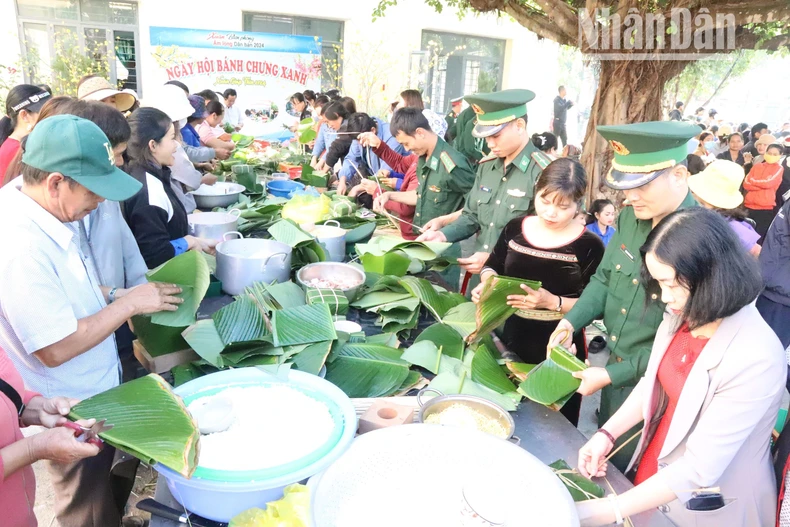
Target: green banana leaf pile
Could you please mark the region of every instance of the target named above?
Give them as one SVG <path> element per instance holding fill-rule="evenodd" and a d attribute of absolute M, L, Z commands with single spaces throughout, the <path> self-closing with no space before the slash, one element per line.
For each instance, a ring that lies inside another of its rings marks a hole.
<path fill-rule="evenodd" d="M 323 248 L 312 235 L 302 230 L 297 224 L 290 220 L 282 219 L 269 227 L 268 232 L 272 239 L 286 244 L 293 248 L 292 259 L 292 269 L 297 270 L 311 263 L 321 262 L 327 260 L 327 256 Z"/>
<path fill-rule="evenodd" d="M 187 478 L 191 477 L 197 467 L 200 435 L 197 426 L 180 398 L 172 392 L 168 383 L 157 374 L 152 374 L 121 385 L 82 401 L 72 408 L 68 419 L 77 420 L 94 418 L 98 420 L 105 419 L 113 428 L 99 435 L 104 441 L 131 454 L 149 464 L 160 463 Z"/>
<path fill-rule="evenodd" d="M 420 242 L 405 240 L 401 237 L 391 236 L 380 236 L 373 239 L 368 243 L 357 243 L 356 251 L 361 260 L 366 271 L 385 275 L 404 276 L 408 273 L 415 274 L 424 271 L 426 267 L 430 267 L 430 263 L 438 260 L 452 244 L 441 242 Z"/>
<path fill-rule="evenodd" d="M 301 165 L 302 169 L 299 179 L 304 185 L 319 188 L 327 188 L 328 186 L 329 174 L 318 174 L 309 163 L 306 163 Z"/>
<path fill-rule="evenodd" d="M 559 410 L 579 388 L 581 381 L 572 376 L 572 373 L 585 370 L 587 366 L 569 351 L 560 345 L 552 348 L 547 359 L 526 374 L 526 379 L 519 385 L 518 392 L 531 400 L 555 410 Z"/>
<path fill-rule="evenodd" d="M 504 323 L 507 319 L 518 310 L 506 304 L 509 295 L 524 295 L 525 291 L 520 286 L 525 285 L 536 291 L 542 286 L 540 282 L 495 275 L 488 277 L 484 285 L 476 310 L 476 329 L 468 338 L 469 342 L 476 342 Z"/>

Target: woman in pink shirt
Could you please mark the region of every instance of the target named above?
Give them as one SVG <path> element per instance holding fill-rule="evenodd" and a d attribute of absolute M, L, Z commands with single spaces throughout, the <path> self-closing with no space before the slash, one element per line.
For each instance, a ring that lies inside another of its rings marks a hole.
<path fill-rule="evenodd" d="M 0 522 L 5 527 L 37 527 L 37 521 L 33 510 L 36 487 L 32 463 L 45 459 L 65 463 L 69 463 L 98 454 L 98 447 L 76 441 L 73 430 L 57 426 L 65 421 L 70 409 L 78 401 L 63 397 L 49 399 L 25 389 L 22 378 L 16 370 L 4 350 L 0 349 L 0 512 L 3 518 Z M 39 425 L 49 429 L 26 439 L 22 434 L 19 426 Z M 93 425 L 92 420 L 79 423 L 85 426 Z M 18 407 L 23 408 L 20 416 Z"/>

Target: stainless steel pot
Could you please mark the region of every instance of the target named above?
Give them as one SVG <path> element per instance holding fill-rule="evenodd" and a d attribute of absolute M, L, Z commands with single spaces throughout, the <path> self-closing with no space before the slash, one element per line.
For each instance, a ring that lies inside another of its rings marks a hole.
<path fill-rule="evenodd" d="M 339 223 L 335 220 L 330 220 L 321 225 L 315 227 L 310 232 L 327 251 L 329 261 L 336 262 L 342 262 L 345 258 L 346 254 L 345 247 L 345 240 L 346 230 L 341 228 Z M 334 222 L 335 226 L 329 225 Z"/>
<path fill-rule="evenodd" d="M 223 241 L 226 233 L 238 231 L 238 221 L 241 211 L 236 208 L 227 213 L 221 212 L 206 212 L 189 214 L 188 219 L 190 234 L 197 237 L 216 240 Z"/>
<path fill-rule="evenodd" d="M 267 283 L 288 281 L 290 276 L 292 253 L 292 248 L 286 244 L 271 240 L 255 239 L 244 239 L 240 233 L 234 232 L 224 234 L 224 241 L 216 246 L 217 277 L 222 283 L 223 289 L 227 294 L 236 295 L 243 293 L 244 289 L 255 282 L 262 281 Z M 235 235 L 239 239 L 228 239 Z"/>
<path fill-rule="evenodd" d="M 417 401 L 420 407 L 418 415 L 418 422 L 423 424 L 429 415 L 440 412 L 453 404 L 460 403 L 476 410 L 485 416 L 498 421 L 505 429 L 508 435 L 505 439 L 516 444 L 520 444 L 520 438 L 514 436 L 515 430 L 515 424 L 511 415 L 502 407 L 486 399 L 479 397 L 467 395 L 445 395 L 440 391 L 429 387 L 425 387 L 418 392 Z M 437 396 L 423 403 L 422 397 L 429 392 L 435 393 Z"/>
<path fill-rule="evenodd" d="M 328 262 L 316 262 L 302 267 L 296 274 L 296 281 L 305 290 L 315 286 L 309 285 L 309 282 L 314 279 L 340 279 L 352 281 L 357 281 L 358 285 L 345 289 L 338 289 L 348 298 L 349 302 L 354 302 L 357 293 L 366 280 L 365 272 L 353 265 L 344 263 Z"/>
<path fill-rule="evenodd" d="M 244 186 L 239 184 L 227 182 L 218 182 L 211 186 L 207 186 L 203 185 L 192 193 L 198 208 L 203 209 L 211 209 L 219 207 L 227 207 L 239 201 L 241 193 L 245 190 Z"/>

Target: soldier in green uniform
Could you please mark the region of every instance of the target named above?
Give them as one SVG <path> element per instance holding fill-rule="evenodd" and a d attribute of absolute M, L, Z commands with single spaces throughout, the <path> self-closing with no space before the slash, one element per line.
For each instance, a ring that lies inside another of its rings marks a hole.
<path fill-rule="evenodd" d="M 473 135 L 473 131 L 476 125 L 476 114 L 474 109 L 470 106 L 463 110 L 458 116 L 455 123 L 455 134 L 452 145 L 456 150 L 466 156 L 472 166 L 476 166 L 481 159 L 490 153 L 490 151 L 484 139 Z"/>
<path fill-rule="evenodd" d="M 465 157 L 455 150 L 432 130 L 428 121 L 420 109 L 412 108 L 403 108 L 396 111 L 390 123 L 390 130 L 396 140 L 409 151 L 419 156 L 416 171 L 418 183 L 417 189 L 403 192 L 386 192 L 377 197 L 374 206 L 381 211 L 389 199 L 416 207 L 413 221 L 415 234 L 419 233 L 419 228 L 435 218 L 452 213 L 460 209 L 475 180 L 474 172 Z M 450 266 L 443 274 L 451 287 L 456 288 L 459 271 L 458 266 Z M 364 134 L 359 137 L 360 144 L 377 147 L 380 140 L 375 134 Z M 460 245 L 454 244 L 443 256 L 454 258 L 460 257 Z"/>
<path fill-rule="evenodd" d="M 685 162 L 688 151 L 687 144 L 698 132 L 696 125 L 680 122 L 648 122 L 627 125 L 601 126 L 596 129 L 609 143 L 614 152 L 611 170 L 605 179 L 607 186 L 624 192 L 629 204 L 620 213 L 615 234 L 608 246 L 597 271 L 575 305 L 560 323 L 550 339 L 549 346 L 559 344 L 570 345 L 571 335 L 597 319 L 603 318 L 608 334 L 608 344 L 611 354 L 606 368 L 592 367 L 577 375 L 583 380 L 578 393 L 589 395 L 603 388 L 598 423 L 604 424 L 627 398 L 646 369 L 656 331 L 663 318 L 665 307 L 656 294 L 646 299 L 646 291 L 640 281 L 641 258 L 640 249 L 652 229 L 665 217 L 676 210 L 697 205 L 686 185 L 688 173 Z M 625 470 L 637 444 L 635 439 L 611 459 L 620 470 Z M 618 446 L 637 431 L 638 427 L 618 438 Z"/>
<path fill-rule="evenodd" d="M 447 124 L 446 140 L 449 142 L 453 141 L 457 135 L 456 122 L 462 110 L 463 96 L 450 100 L 451 108 L 445 116 L 445 120 Z"/>
<path fill-rule="evenodd" d="M 426 231 L 417 240 L 457 242 L 478 233 L 474 254 L 467 258 L 458 259 L 462 268 L 479 279 L 479 274 L 505 225 L 513 218 L 526 215 L 531 206 L 535 184 L 543 168 L 537 160 L 545 161 L 531 141 L 527 129 L 527 103 L 536 97 L 534 93 L 528 90 L 515 89 L 466 97 L 477 117 L 473 132 L 474 137 L 485 139 L 492 153 L 480 161 L 474 185 L 466 200 L 463 210 L 450 215 L 438 217 L 425 225 Z M 477 284 L 471 282 L 470 289 Z"/>

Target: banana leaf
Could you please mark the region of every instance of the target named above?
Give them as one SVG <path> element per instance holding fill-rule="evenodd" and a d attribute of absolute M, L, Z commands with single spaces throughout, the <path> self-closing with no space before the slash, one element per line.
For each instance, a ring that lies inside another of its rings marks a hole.
<path fill-rule="evenodd" d="M 550 351 L 549 358 L 542 362 L 529 373 L 526 378 L 519 386 L 518 391 L 529 399 L 558 411 L 572 394 L 579 388 L 581 381 L 573 377 L 570 373 L 582 371 L 588 367 L 563 347 L 557 346 Z"/>
<path fill-rule="evenodd" d="M 224 362 L 221 354 L 225 347 L 224 343 L 218 332 L 213 319 L 205 319 L 197 322 L 183 331 L 182 336 L 189 345 L 200 357 L 218 368 L 224 368 Z"/>
<path fill-rule="evenodd" d="M 398 348 L 400 345 L 400 341 L 395 333 L 382 333 L 380 334 L 374 335 L 366 337 L 366 343 L 373 344 L 379 344 L 394 348 Z"/>
<path fill-rule="evenodd" d="M 98 420 L 105 419 L 114 428 L 100 434 L 101 438 L 111 445 L 130 453 L 148 464 L 160 463 L 187 478 L 191 477 L 197 467 L 200 435 L 196 425 L 181 399 L 173 393 L 168 383 L 157 374 L 152 374 L 121 385 L 82 401 L 72 408 L 68 418 L 75 420 L 94 418 Z"/>
<path fill-rule="evenodd" d="M 319 303 L 325 304 L 329 307 L 331 314 L 335 316 L 340 315 L 342 316 L 347 314 L 349 309 L 349 304 L 348 299 L 343 293 L 333 289 L 312 288 L 308 288 L 304 294 L 308 305 Z"/>
<path fill-rule="evenodd" d="M 405 276 L 409 268 L 411 261 L 405 254 L 399 251 L 379 255 L 375 255 L 371 253 L 362 254 L 361 259 L 365 272 L 372 272 L 384 275 Z"/>
<path fill-rule="evenodd" d="M 306 304 L 304 291 L 300 286 L 291 281 L 269 285 L 261 284 L 261 285 L 269 296 L 275 301 L 279 309 L 284 309 L 302 306 Z"/>
<path fill-rule="evenodd" d="M 327 188 L 329 176 L 328 175 L 318 175 L 310 164 L 302 164 L 302 170 L 299 179 L 301 182 L 307 186 L 311 186 L 319 188 Z"/>
<path fill-rule="evenodd" d="M 493 402 L 501 406 L 508 411 L 515 411 L 517 408 L 517 403 L 512 396 L 500 394 L 481 385 L 475 382 L 469 378 L 468 374 L 465 370 L 459 375 L 450 371 L 444 371 L 435 376 L 429 385 L 430 387 L 438 390 L 445 394 L 463 394 L 481 397 Z"/>
<path fill-rule="evenodd" d="M 429 371 L 435 375 L 439 373 L 443 358 L 443 350 L 431 341 L 424 340 L 415 343 L 403 352 L 401 358 L 410 363 L 421 367 Z"/>
<path fill-rule="evenodd" d="M 590 499 L 603 498 L 605 494 L 604 489 L 592 481 L 586 478 L 571 468 L 565 460 L 560 459 L 548 465 L 560 479 L 570 493 L 575 502 L 585 501 Z"/>
<path fill-rule="evenodd" d="M 326 304 L 315 304 L 274 311 L 272 322 L 272 330 L 275 346 L 281 346 L 299 344 L 306 344 L 337 339 L 331 312 Z"/>
<path fill-rule="evenodd" d="M 376 222 L 364 221 L 366 222 L 362 223 L 355 227 L 350 224 L 345 224 L 340 222 L 341 228 L 350 229 L 346 234 L 345 240 L 347 244 L 359 243 L 370 238 L 373 234 L 376 228 Z M 339 220 L 343 218 L 338 218 Z"/>
<path fill-rule="evenodd" d="M 501 325 L 518 310 L 507 304 L 507 296 L 512 295 L 524 295 L 525 291 L 520 286 L 525 285 L 537 291 L 541 286 L 540 282 L 512 278 L 494 275 L 489 277 L 486 281 L 477 304 L 476 315 L 476 330 L 466 339 L 470 344 L 479 340 Z"/>
<path fill-rule="evenodd" d="M 150 316 L 139 315 L 132 318 L 132 322 L 133 330 L 140 343 L 152 357 L 157 357 L 178 351 L 184 350 L 190 347 L 183 338 L 181 334 L 185 327 L 176 327 L 159 325 L 152 322 Z"/>
<path fill-rule="evenodd" d="M 290 220 L 283 219 L 268 228 L 270 236 L 275 240 L 295 248 L 309 242 L 314 241 L 314 237 L 304 231 Z"/>
<path fill-rule="evenodd" d="M 375 292 L 368 293 L 358 298 L 349 305 L 352 307 L 363 310 L 373 308 L 393 302 L 413 298 L 409 293 L 402 293 L 383 291 L 373 291 Z"/>
<path fill-rule="evenodd" d="M 356 244 L 357 253 L 361 255 L 369 253 L 378 256 L 397 250 L 404 252 L 411 259 L 417 259 L 423 261 L 428 261 L 433 260 L 441 256 L 452 244 L 443 242 L 419 242 L 406 240 L 397 236 L 380 236 L 372 239 L 368 244 Z"/>
<path fill-rule="evenodd" d="M 367 273 L 366 280 L 367 293 L 370 293 L 380 291 L 385 291 L 401 293 L 408 293 L 400 282 L 400 278 L 395 276 L 382 275 L 375 273 Z"/>
<path fill-rule="evenodd" d="M 235 366 L 241 368 L 245 367 L 262 366 L 279 365 L 279 361 L 278 357 L 274 356 L 264 355 L 252 355 L 240 361 Z"/>
<path fill-rule="evenodd" d="M 267 343 L 258 343 L 257 345 L 232 351 L 227 351 L 223 352 L 222 357 L 224 363 L 229 366 L 240 367 L 240 364 L 251 357 L 260 356 L 274 357 L 275 362 L 279 361 L 279 357 L 284 356 L 284 349 L 281 347 L 276 347 Z"/>
<path fill-rule="evenodd" d="M 366 344 L 346 344 L 337 353 L 332 361 L 327 363 L 327 372 L 326 379 L 336 385 L 350 397 L 355 398 L 384 397 L 397 392 L 409 376 L 409 367 L 408 363 L 400 359 L 400 351 L 385 346 Z"/>
<path fill-rule="evenodd" d="M 263 193 L 264 189 L 262 185 L 257 181 L 257 175 L 254 171 L 250 170 L 249 172 L 235 173 L 236 181 L 240 184 L 244 186 L 247 192 L 252 193 Z"/>
<path fill-rule="evenodd" d="M 441 348 L 443 355 L 461 360 L 463 359 L 465 347 L 463 339 L 456 330 L 445 324 L 437 323 L 425 329 L 414 341 L 415 345 L 424 341 L 428 341 L 434 344 L 437 348 Z"/>
<path fill-rule="evenodd" d="M 212 316 L 218 334 L 225 345 L 229 345 L 234 343 L 261 340 L 269 334 L 264 317 L 256 302 L 247 296 L 238 296 L 235 301 L 215 312 Z"/>
<path fill-rule="evenodd" d="M 401 299 L 396 301 L 385 303 L 370 309 L 367 311 L 382 313 L 387 313 L 398 310 L 403 311 L 413 312 L 419 308 L 420 304 L 420 300 L 418 298 L 410 297 L 409 298 Z"/>
<path fill-rule="evenodd" d="M 518 362 L 507 361 L 506 366 L 510 372 L 511 377 L 520 382 L 524 381 L 529 373 L 538 365 L 534 364 L 530 364 Z"/>
<path fill-rule="evenodd" d="M 413 277 L 406 277 L 400 280 L 401 285 L 410 293 L 414 296 L 420 299 L 421 302 L 436 319 L 437 321 L 442 322 L 442 318 L 450 309 L 468 301 L 462 295 L 451 293 L 437 291 L 433 285 L 425 279 Z"/>
<path fill-rule="evenodd" d="M 489 335 L 488 339 L 483 339 L 475 350 L 471 365 L 472 379 L 486 387 L 500 393 L 504 394 L 516 392 L 516 387 L 510 380 L 497 361 L 498 353 Z"/>
<path fill-rule="evenodd" d="M 320 371 L 325 364 L 332 347 L 332 341 L 325 341 L 309 345 L 304 350 L 293 356 L 292 361 L 294 368 L 318 376 Z"/>
<path fill-rule="evenodd" d="M 410 370 L 408 375 L 402 384 L 398 389 L 397 393 L 404 394 L 414 387 L 424 379 L 420 373 L 416 371 Z"/>
<path fill-rule="evenodd" d="M 151 321 L 155 324 L 176 327 L 185 327 L 195 323 L 198 309 L 208 289 L 210 280 L 210 273 L 208 265 L 202 254 L 196 251 L 188 251 L 173 258 L 147 274 L 149 281 L 175 284 L 182 288 L 183 292 L 179 296 L 185 300 L 176 311 L 164 311 L 152 314 Z"/>
<path fill-rule="evenodd" d="M 185 383 L 205 375 L 205 374 L 199 367 L 192 363 L 186 363 L 188 364 L 177 365 L 170 370 L 174 380 L 174 386 L 177 387 Z"/>
<path fill-rule="evenodd" d="M 443 318 L 442 322 L 457 331 L 462 338 L 466 339 L 475 329 L 476 324 L 475 319 L 476 305 L 470 301 L 459 305 L 449 310 Z"/>

